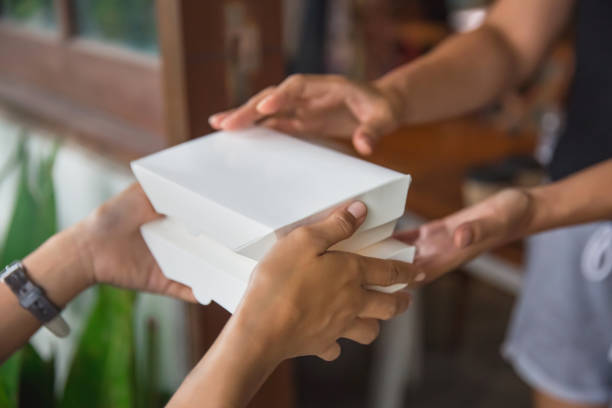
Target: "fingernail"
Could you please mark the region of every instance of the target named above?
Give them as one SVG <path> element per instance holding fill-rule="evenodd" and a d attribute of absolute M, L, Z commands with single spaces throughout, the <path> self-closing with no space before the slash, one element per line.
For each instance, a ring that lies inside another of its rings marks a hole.
<path fill-rule="evenodd" d="M 424 272 L 420 272 L 419 275 L 418 273 L 414 279 L 414 282 L 421 282 L 425 280 L 426 278 L 426 274 Z"/>
<path fill-rule="evenodd" d="M 367 211 L 365 204 L 359 201 L 358 201 L 351 203 L 347 209 L 348 212 L 352 214 L 355 218 L 355 219 L 359 219 L 365 216 Z"/>
<path fill-rule="evenodd" d="M 468 246 L 472 243 L 473 239 L 473 235 L 470 229 L 466 228 L 459 231 L 458 236 L 456 239 L 456 246 L 459 248 L 464 248 Z"/>

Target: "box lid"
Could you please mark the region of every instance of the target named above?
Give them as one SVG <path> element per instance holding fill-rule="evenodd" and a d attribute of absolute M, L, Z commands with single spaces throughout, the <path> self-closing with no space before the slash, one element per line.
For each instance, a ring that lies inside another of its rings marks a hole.
<path fill-rule="evenodd" d="M 374 164 L 264 128 L 251 128 L 246 130 L 231 132 L 219 132 L 181 144 L 133 162 L 132 169 L 156 210 L 181 222 L 194 234 L 206 234 L 231 250 L 259 260 L 278 238 L 299 225 L 316 220 L 341 204 L 353 199 L 361 199 L 368 207 L 368 217 L 357 233 L 349 240 L 362 247 L 380 240 L 382 230 L 388 236 L 395 220 L 403 214 L 411 177 Z M 371 239 L 364 239 L 363 233 L 378 227 L 378 233 L 370 233 Z M 359 249 L 344 242 L 343 249 Z"/>

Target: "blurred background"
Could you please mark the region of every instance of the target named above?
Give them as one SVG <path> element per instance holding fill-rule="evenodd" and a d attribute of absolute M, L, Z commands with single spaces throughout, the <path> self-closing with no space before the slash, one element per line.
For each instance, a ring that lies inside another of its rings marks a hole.
<path fill-rule="evenodd" d="M 133 181 L 128 165 L 130 160 L 209 132 L 208 115 L 245 101 L 251 94 L 294 73 L 339 73 L 358 80 L 371 80 L 423 54 L 452 33 L 474 29 L 483 21 L 489 2 L 474 0 L 103 0 L 0 0 L 0 257 L 2 265 L 26 255 L 56 231 L 69 226 Z M 528 391 L 499 353 L 514 297 L 521 286 L 523 247 L 519 242 L 479 258 L 416 294 L 414 305 L 408 313 L 384 326 L 381 336 L 371 348 L 343 342 L 343 355 L 337 362 L 325 363 L 314 358 L 301 358 L 281 365 L 254 400 L 251 407 L 524 407 L 529 401 Z M 90 290 L 72 303 L 64 314 L 74 330 L 68 341 L 58 341 L 41 330 L 24 349 L 0 367 L 0 407 L 162 407 L 193 364 L 201 357 L 229 316 L 219 306 L 187 306 L 181 302 L 104 287 Z M 530 83 L 469 117 L 401 130 L 385 139 L 371 161 L 414 175 L 403 225 L 412 225 L 448 214 L 509 185 L 531 185 L 539 183 L 563 121 L 563 103 L 573 68 L 571 32 L 567 33 Z M 335 147 L 351 153 L 349 145 L 338 142 Z"/>

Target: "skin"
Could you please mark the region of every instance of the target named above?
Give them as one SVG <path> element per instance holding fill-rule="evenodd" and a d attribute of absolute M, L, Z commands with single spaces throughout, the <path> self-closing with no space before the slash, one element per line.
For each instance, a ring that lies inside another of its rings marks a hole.
<path fill-rule="evenodd" d="M 573 0 L 536 0 L 524 3 L 511 0 L 500 0 L 493 5 L 485 22 L 479 29 L 463 34 L 451 36 L 432 51 L 411 63 L 401 67 L 370 83 L 358 83 L 336 75 L 293 75 L 277 86 L 269 87 L 253 97 L 242 106 L 210 116 L 210 125 L 217 129 L 233 130 L 259 123 L 288 133 L 305 136 L 351 138 L 356 150 L 363 155 L 371 154 L 377 142 L 387 133 L 401 126 L 437 120 L 468 113 L 496 100 L 504 93 L 528 78 L 535 70 L 570 17 L 573 7 Z"/>
<path fill-rule="evenodd" d="M 533 74 L 571 17 L 575 3 L 571 0 L 536 0 L 525 2 L 510 0 L 498 0 L 490 9 L 484 25 L 474 31 L 451 36 L 428 54 L 369 83 L 358 83 L 336 75 L 293 75 L 277 86 L 268 88 L 255 96 L 242 106 L 210 116 L 210 125 L 217 129 L 233 130 L 256 124 L 261 124 L 287 133 L 308 137 L 337 137 L 351 140 L 357 152 L 363 155 L 371 154 L 382 137 L 401 126 L 433 121 L 469 113 L 492 102 L 527 79 Z M 489 224 L 480 226 L 485 231 L 497 231 L 501 236 L 489 238 L 495 245 L 527 233 L 516 222 L 533 210 L 534 197 L 547 201 L 541 194 L 558 195 L 571 203 L 585 212 L 578 216 L 565 210 L 566 203 L 549 201 L 547 210 L 554 214 L 554 221 L 542 222 L 542 230 L 547 225 L 567 225 L 578 218 L 591 219 L 598 211 L 583 203 L 576 203 L 580 198 L 554 190 L 507 191 L 482 204 L 426 225 L 418 231 L 407 232 L 403 235 L 408 242 L 414 242 L 419 246 L 423 266 L 430 271 L 430 280 L 490 247 L 484 244 L 453 247 L 453 239 L 466 243 L 477 238 L 481 230 L 477 228 L 462 239 L 461 229 L 455 230 L 458 225 L 470 219 L 487 219 Z M 533 406 L 540 408 L 556 407 L 560 404 L 536 389 Z M 561 191 L 579 191 L 589 197 L 598 192 L 574 185 Z M 491 216 L 492 211 L 503 212 L 502 221 L 495 221 Z M 566 402 L 562 406 L 582 407 L 587 406 Z M 447 253 L 452 248 L 461 254 Z M 541 213 L 537 216 L 545 219 L 546 215 Z"/>
<path fill-rule="evenodd" d="M 546 230 L 612 218 L 612 194 L 609 188 L 609 181 L 612 176 L 612 159 L 591 167 L 559 182 L 528 189 L 507 189 L 477 204 L 438 220 L 427 223 L 416 229 L 397 233 L 395 238 L 417 247 L 415 266 L 426 276 L 425 283 L 434 280 L 480 254 L 515 240 Z"/>
<path fill-rule="evenodd" d="M 335 340 L 341 337 L 369 345 L 379 333 L 379 320 L 386 320 L 405 310 L 411 301 L 408 293 L 385 294 L 364 289 L 367 285 L 387 285 L 413 282 L 416 269 L 410 264 L 369 258 L 328 250 L 330 246 L 351 236 L 366 218 L 367 210 L 363 203 L 355 202 L 338 209 L 323 221 L 296 229 L 279 241 L 254 271 L 244 299 L 212 347 L 187 378 L 169 406 L 243 407 L 275 367 L 284 359 L 304 355 L 317 355 L 328 361 L 339 357 L 340 349 Z M 139 232 L 140 225 L 158 218 L 139 185 L 135 184 L 103 205 L 90 216 L 73 227 L 60 232 L 23 260 L 31 279 L 43 288 L 53 302 L 62 307 L 88 287 L 101 283 L 136 290 L 162 294 L 194 302 L 190 288 L 165 278 L 147 248 Z M 3 313 L 0 323 L 0 362 L 4 360 L 25 343 L 40 326 L 37 320 L 19 305 L 17 299 L 6 285 L 0 283 L 0 309 Z"/>

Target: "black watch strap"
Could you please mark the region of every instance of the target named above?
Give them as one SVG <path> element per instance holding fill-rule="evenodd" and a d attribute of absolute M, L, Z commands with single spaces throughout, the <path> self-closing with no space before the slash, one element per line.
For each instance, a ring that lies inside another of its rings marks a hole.
<path fill-rule="evenodd" d="M 6 284 L 17 297 L 21 306 L 30 312 L 43 324 L 56 335 L 60 337 L 64 337 L 69 334 L 70 330 L 67 324 L 60 315 L 60 309 L 45 295 L 44 290 L 29 279 L 25 266 L 20 262 L 13 262 L 4 269 L 0 275 Z"/>

